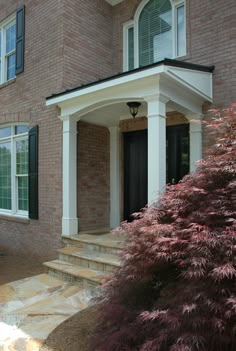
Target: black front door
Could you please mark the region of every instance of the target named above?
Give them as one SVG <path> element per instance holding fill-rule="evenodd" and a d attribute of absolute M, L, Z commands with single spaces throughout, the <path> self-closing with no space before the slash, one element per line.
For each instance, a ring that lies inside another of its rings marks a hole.
<path fill-rule="evenodd" d="M 124 133 L 124 220 L 132 220 L 131 214 L 137 212 L 147 204 L 147 130 L 140 131 Z M 167 160 L 166 164 L 167 170 L 166 182 L 172 184 L 176 183 L 184 177 L 189 171 L 189 125 L 182 125 L 170 126 L 166 128 L 166 156 Z"/>
<path fill-rule="evenodd" d="M 170 126 L 166 128 L 166 156 L 167 160 L 166 164 L 167 170 L 167 183 L 171 184 L 175 184 L 179 182 L 189 171 L 189 125 L 187 124 L 182 125 Z"/>
<path fill-rule="evenodd" d="M 138 211 L 142 208 L 147 204 L 147 130 L 146 130 L 124 133 L 124 219 L 131 220 L 131 214 Z"/>

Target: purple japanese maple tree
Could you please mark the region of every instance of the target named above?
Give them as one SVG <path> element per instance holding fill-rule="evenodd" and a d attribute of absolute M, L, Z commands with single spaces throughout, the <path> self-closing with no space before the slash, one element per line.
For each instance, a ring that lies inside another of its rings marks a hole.
<path fill-rule="evenodd" d="M 211 121 L 206 127 L 208 140 L 214 141 L 213 146 L 206 151 L 206 157 L 198 163 L 196 171 L 187 176 L 177 185 L 168 186 L 166 191 L 157 203 L 138 214 L 133 222 L 123 224 L 118 230 L 127 236 L 127 244 L 122 256 L 122 266 L 106 284 L 99 308 L 99 324 L 92 348 L 97 351 L 212 351 L 236 351 L 236 221 L 236 111 L 233 107 L 222 111 L 216 110 L 212 111 Z"/>

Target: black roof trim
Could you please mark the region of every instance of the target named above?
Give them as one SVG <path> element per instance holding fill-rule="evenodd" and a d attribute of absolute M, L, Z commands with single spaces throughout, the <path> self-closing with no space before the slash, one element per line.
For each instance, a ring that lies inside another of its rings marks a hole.
<path fill-rule="evenodd" d="M 59 93 L 53 94 L 50 96 L 46 97 L 46 101 L 47 100 L 67 94 L 80 90 L 96 85 L 102 83 L 115 79 L 125 76 L 130 75 L 134 73 L 146 70 L 155 67 L 159 66 L 163 64 L 169 66 L 177 67 L 194 70 L 205 72 L 210 72 L 211 74 L 214 70 L 215 66 L 206 66 L 192 63 L 166 58 L 162 60 L 152 64 L 142 67 L 137 68 L 129 71 L 124 72 L 102 79 L 83 85 L 70 89 L 68 89 L 64 91 Z"/>

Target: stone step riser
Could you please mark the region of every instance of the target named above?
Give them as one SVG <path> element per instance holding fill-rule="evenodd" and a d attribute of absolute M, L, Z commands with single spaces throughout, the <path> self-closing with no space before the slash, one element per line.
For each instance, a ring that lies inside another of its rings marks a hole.
<path fill-rule="evenodd" d="M 81 277 L 77 277 L 70 274 L 71 273 L 62 272 L 58 270 L 48 267 L 48 274 L 53 277 L 56 278 L 62 279 L 64 281 L 72 283 L 77 285 L 80 287 L 85 289 L 90 288 L 98 287 L 100 284 L 91 280 Z"/>
<path fill-rule="evenodd" d="M 117 266 L 110 264 L 87 259 L 85 258 L 71 255 L 62 253 L 59 253 L 59 260 L 65 261 L 83 267 L 101 271 L 109 273 L 111 273 L 117 270 Z"/>
<path fill-rule="evenodd" d="M 66 247 L 77 247 L 86 250 L 94 251 L 102 253 L 111 254 L 118 254 L 122 251 L 121 250 L 120 248 L 112 247 L 105 246 L 91 243 L 83 242 L 81 242 L 77 240 L 63 238 L 63 242 Z"/>

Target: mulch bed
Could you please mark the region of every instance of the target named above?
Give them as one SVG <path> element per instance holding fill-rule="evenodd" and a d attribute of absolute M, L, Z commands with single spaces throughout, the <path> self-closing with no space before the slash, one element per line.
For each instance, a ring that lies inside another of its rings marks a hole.
<path fill-rule="evenodd" d="M 43 273 L 45 272 L 45 268 L 42 263 L 47 260 L 46 259 L 30 256 L 24 255 L 26 256 L 21 256 L 9 254 L 0 249 L 0 285 L 8 283 L 17 280 Z"/>
<path fill-rule="evenodd" d="M 43 345 L 40 349 L 40 351 L 92 351 L 89 347 L 91 339 L 93 335 L 96 326 L 97 314 L 97 306 L 92 306 L 76 314 L 64 322 L 55 329 L 51 333 L 48 337 Z"/>

